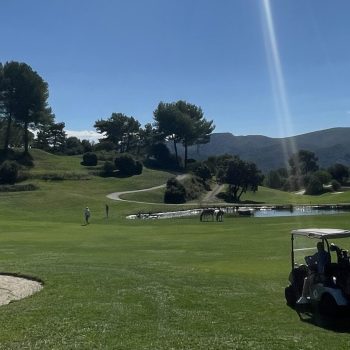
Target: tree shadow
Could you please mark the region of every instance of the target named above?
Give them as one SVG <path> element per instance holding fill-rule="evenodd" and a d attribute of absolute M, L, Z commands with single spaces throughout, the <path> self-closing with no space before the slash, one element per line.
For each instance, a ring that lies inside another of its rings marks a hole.
<path fill-rule="evenodd" d="M 238 205 L 240 204 L 245 205 L 245 204 L 256 205 L 261 204 L 265 204 L 267 203 L 262 201 L 244 200 L 240 200 L 238 201 L 234 198 L 225 192 L 221 192 L 217 194 L 216 197 L 222 200 L 227 203 L 234 203 Z"/>

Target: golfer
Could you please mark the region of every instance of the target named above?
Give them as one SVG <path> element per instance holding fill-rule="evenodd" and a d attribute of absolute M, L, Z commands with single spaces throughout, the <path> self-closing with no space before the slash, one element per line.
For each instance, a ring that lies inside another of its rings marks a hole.
<path fill-rule="evenodd" d="M 89 224 L 89 221 L 91 214 L 90 210 L 87 206 L 84 211 L 85 223 L 86 225 Z"/>

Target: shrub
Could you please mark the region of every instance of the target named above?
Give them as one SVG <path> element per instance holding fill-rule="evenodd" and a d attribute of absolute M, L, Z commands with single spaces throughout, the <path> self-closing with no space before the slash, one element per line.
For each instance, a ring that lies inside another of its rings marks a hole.
<path fill-rule="evenodd" d="M 331 180 L 331 176 L 329 172 L 324 170 L 319 170 L 315 172 L 314 171 L 313 176 L 315 176 L 319 179 L 322 184 L 328 184 Z"/>
<path fill-rule="evenodd" d="M 193 171 L 193 172 L 196 176 L 200 178 L 204 181 L 210 180 L 212 177 L 209 167 L 204 164 L 200 164 L 200 165 L 196 167 Z"/>
<path fill-rule="evenodd" d="M 264 182 L 265 186 L 271 188 L 275 189 L 279 189 L 282 188 L 285 182 L 285 181 L 281 176 L 278 171 L 272 170 L 266 176 L 264 180 Z"/>
<path fill-rule="evenodd" d="M 210 191 L 210 188 L 202 179 L 195 176 L 191 176 L 191 177 L 185 179 L 184 184 L 186 195 L 185 193 L 186 200 L 192 200 L 197 198 L 204 192 L 209 188 Z"/>
<path fill-rule="evenodd" d="M 143 167 L 141 162 L 137 161 L 135 161 L 133 157 L 127 154 L 125 154 L 118 156 L 115 160 L 115 168 L 119 170 L 120 174 L 129 176 L 134 175 L 138 175 L 142 173 Z"/>
<path fill-rule="evenodd" d="M 331 182 L 331 186 L 334 191 L 339 191 L 341 189 L 341 185 L 338 181 L 333 179 Z"/>
<path fill-rule="evenodd" d="M 26 184 L 22 185 L 0 185 L 0 192 L 12 192 L 29 191 L 33 191 L 38 189 L 38 187 L 36 185 L 32 184 Z"/>
<path fill-rule="evenodd" d="M 291 175 L 286 180 L 283 186 L 283 190 L 288 191 L 296 191 L 300 190 L 301 186 L 301 184 L 305 182 L 306 180 L 301 178 L 297 176 Z"/>
<path fill-rule="evenodd" d="M 315 176 L 311 176 L 308 182 L 308 184 L 305 190 L 305 194 L 310 195 L 317 195 L 323 193 L 324 191 L 322 182 Z"/>
<path fill-rule="evenodd" d="M 169 161 L 170 157 L 170 152 L 167 146 L 163 143 L 155 143 L 157 144 L 153 144 L 151 147 L 150 155 L 155 157 L 154 158 L 159 162 L 162 163 L 166 163 Z"/>
<path fill-rule="evenodd" d="M 138 175 L 142 174 L 143 168 L 143 166 L 141 162 L 140 161 L 136 161 L 135 164 L 135 174 Z"/>
<path fill-rule="evenodd" d="M 24 152 L 17 158 L 17 162 L 22 165 L 25 166 L 32 167 L 34 166 L 33 157 L 28 153 L 24 153 Z"/>
<path fill-rule="evenodd" d="M 102 141 L 98 143 L 94 146 L 94 148 L 96 151 L 100 151 L 104 150 L 107 151 L 111 151 L 116 149 L 116 147 L 114 143 L 110 141 Z"/>
<path fill-rule="evenodd" d="M 174 169 L 174 170 L 179 168 L 178 164 L 176 163 L 181 164 L 181 159 L 182 158 L 178 157 L 178 163 L 176 160 L 176 156 L 173 154 L 171 154 L 168 148 L 165 144 L 161 143 L 157 143 L 153 145 L 152 146 L 149 155 L 150 157 L 147 162 L 148 165 L 152 167 L 163 169 L 170 169 L 168 170 Z"/>
<path fill-rule="evenodd" d="M 17 181 L 18 175 L 19 167 L 17 163 L 13 161 L 5 161 L 1 164 L 0 169 L 0 182 L 3 183 L 9 184 L 13 184 Z"/>
<path fill-rule="evenodd" d="M 83 160 L 82 165 L 87 166 L 96 166 L 97 164 L 97 155 L 95 153 L 91 152 L 88 152 L 83 155 Z"/>
<path fill-rule="evenodd" d="M 108 161 L 113 162 L 116 155 L 116 152 L 114 151 L 110 151 L 100 150 L 102 151 L 97 151 L 96 154 L 98 158 L 98 160 L 103 161 Z"/>
<path fill-rule="evenodd" d="M 186 191 L 184 186 L 175 178 L 172 178 L 167 181 L 165 194 L 164 195 L 164 202 L 167 203 L 173 203 L 177 204 L 186 202 Z"/>
<path fill-rule="evenodd" d="M 125 154 L 117 157 L 116 156 L 115 163 L 115 168 L 119 170 L 121 174 L 126 175 L 133 175 L 135 172 L 135 161 L 132 156 Z"/>
<path fill-rule="evenodd" d="M 349 168 L 346 166 L 342 164 L 337 163 L 330 167 L 328 170 L 332 177 L 340 183 L 343 184 L 345 184 L 349 176 Z"/>
<path fill-rule="evenodd" d="M 111 162 L 110 161 L 106 161 L 103 166 L 102 173 L 103 176 L 113 176 L 115 168 L 114 164 Z"/>
<path fill-rule="evenodd" d="M 53 181 L 74 180 L 89 180 L 91 177 L 88 175 L 83 173 L 79 173 L 66 171 L 67 172 L 57 172 L 41 173 L 29 176 L 31 177 L 29 178 L 37 179 L 41 179 L 47 181 Z"/>

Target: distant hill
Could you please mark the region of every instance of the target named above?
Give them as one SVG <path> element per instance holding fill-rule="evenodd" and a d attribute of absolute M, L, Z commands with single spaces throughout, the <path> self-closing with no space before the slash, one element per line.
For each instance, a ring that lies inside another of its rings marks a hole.
<path fill-rule="evenodd" d="M 319 159 L 319 163 L 320 167 L 327 167 L 337 162 L 345 165 L 350 166 L 350 128 L 346 127 L 342 128 L 333 128 L 304 134 L 286 138 L 272 138 L 260 135 L 236 136 L 230 133 L 215 133 L 211 135 L 211 141 L 207 144 L 189 147 L 189 158 L 200 160 L 205 159 L 209 156 L 225 154 L 239 155 L 242 159 L 254 162 L 264 172 L 286 166 L 286 163 L 292 154 L 298 150 L 303 149 L 314 152 Z M 179 154 L 183 155 L 183 149 L 179 144 Z"/>

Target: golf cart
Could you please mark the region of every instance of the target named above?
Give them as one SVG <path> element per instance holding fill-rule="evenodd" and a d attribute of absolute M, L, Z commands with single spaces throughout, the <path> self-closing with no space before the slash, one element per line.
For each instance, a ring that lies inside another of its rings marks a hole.
<path fill-rule="evenodd" d="M 310 310 L 318 310 L 321 314 L 330 315 L 335 315 L 341 312 L 348 312 L 350 309 L 350 264 L 348 252 L 340 247 L 346 246 L 350 246 L 350 231 L 339 229 L 299 229 L 291 231 L 291 271 L 289 277 L 290 285 L 285 288 L 285 297 L 288 305 L 298 310 L 305 310 L 305 306 Z M 325 251 L 330 258 L 324 267 L 324 272 L 321 274 L 317 273 L 317 266 L 311 264 L 312 257 L 317 251 L 316 247 L 318 242 L 322 242 Z M 303 289 L 305 277 L 312 279 L 308 289 L 307 303 L 299 304 Z M 336 245 L 332 242 L 336 240 L 338 244 Z M 309 277 L 313 274 L 313 278 Z"/>

